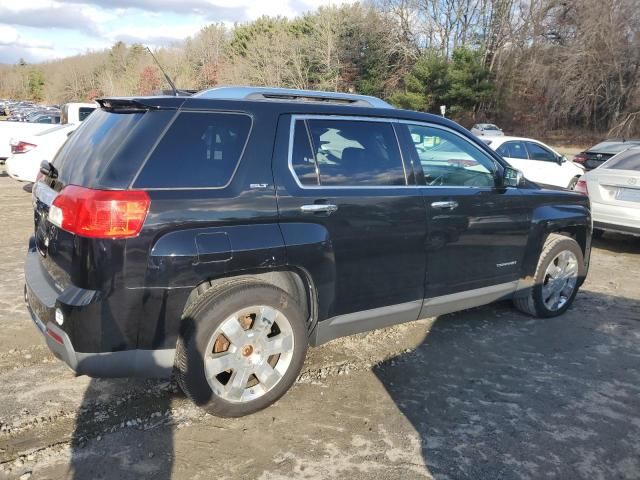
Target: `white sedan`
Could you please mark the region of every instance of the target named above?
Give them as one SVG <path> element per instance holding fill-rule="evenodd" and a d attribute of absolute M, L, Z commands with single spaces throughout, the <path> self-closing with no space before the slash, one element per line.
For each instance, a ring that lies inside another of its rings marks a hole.
<path fill-rule="evenodd" d="M 589 195 L 594 225 L 594 236 L 601 235 L 603 231 L 612 231 L 636 235 L 640 236 L 640 147 L 632 147 L 616 155 L 597 168 L 586 173 L 577 184 L 576 191 Z"/>
<path fill-rule="evenodd" d="M 39 171 L 41 162 L 45 160 L 51 161 L 68 137 L 80 124 L 66 124 L 64 125 L 59 125 L 35 134 L 16 138 L 11 140 L 11 156 L 5 161 L 5 168 L 9 176 L 15 180 L 27 182 L 35 182 Z"/>
<path fill-rule="evenodd" d="M 500 128 L 493 124 L 487 123 L 479 123 L 481 124 L 476 124 L 471 128 L 470 132 L 477 136 L 503 136 L 504 132 Z"/>
<path fill-rule="evenodd" d="M 512 166 L 521 171 L 526 178 L 536 183 L 564 188 L 573 189 L 579 179 L 585 172 L 584 167 L 571 161 L 567 160 L 565 156 L 561 155 L 545 144 L 534 139 L 507 136 L 481 139 L 499 154 Z"/>

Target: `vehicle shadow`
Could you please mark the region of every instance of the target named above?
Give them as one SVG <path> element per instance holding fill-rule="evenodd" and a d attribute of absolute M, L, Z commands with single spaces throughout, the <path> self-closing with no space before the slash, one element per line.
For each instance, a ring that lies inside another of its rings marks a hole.
<path fill-rule="evenodd" d="M 71 442 L 71 460 L 67 478 L 76 480 L 99 479 L 129 480 L 147 478 L 159 480 L 172 478 L 174 459 L 174 426 L 171 414 L 171 405 L 174 398 L 183 396 L 174 381 L 130 378 L 116 379 L 97 379 L 93 378 L 84 393 L 81 405 L 79 409 Z M 109 308 L 105 307 L 101 318 L 109 320 L 110 316 Z M 184 325 L 196 325 L 192 318 L 183 318 Z M 114 324 L 109 322 L 110 328 L 114 328 Z"/>
<path fill-rule="evenodd" d="M 611 232 L 605 232 L 601 238 L 596 239 L 592 239 L 592 246 L 598 248 L 610 251 L 616 253 L 640 253 L 640 237 L 629 235 L 619 234 Z"/>
<path fill-rule="evenodd" d="M 33 183 L 27 183 L 22 186 L 23 191 L 27 192 L 28 193 L 32 193 Z"/>
<path fill-rule="evenodd" d="M 438 318 L 418 348 L 375 367 L 374 371 L 399 409 L 411 423 L 418 435 L 425 464 L 435 478 L 472 479 L 573 478 L 638 478 L 640 451 L 640 351 L 637 340 L 640 336 L 640 301 L 581 291 L 572 309 L 560 317 L 543 320 L 530 318 L 515 311 L 507 301 Z"/>

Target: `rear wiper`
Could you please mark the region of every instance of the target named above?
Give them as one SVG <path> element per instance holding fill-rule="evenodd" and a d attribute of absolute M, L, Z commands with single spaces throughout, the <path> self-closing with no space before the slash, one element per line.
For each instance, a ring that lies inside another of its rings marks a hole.
<path fill-rule="evenodd" d="M 43 160 L 40 165 L 40 172 L 46 176 L 47 176 L 54 179 L 58 177 L 58 172 L 56 168 L 54 167 L 52 163 L 46 160 Z"/>

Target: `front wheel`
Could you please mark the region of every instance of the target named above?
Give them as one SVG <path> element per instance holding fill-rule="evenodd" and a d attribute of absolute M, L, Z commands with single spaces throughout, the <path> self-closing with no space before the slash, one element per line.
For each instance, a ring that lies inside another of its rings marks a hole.
<path fill-rule="evenodd" d="M 575 188 L 578 182 L 579 178 L 580 177 L 574 177 L 570 182 L 568 186 L 567 187 L 568 190 L 575 190 Z"/>
<path fill-rule="evenodd" d="M 527 291 L 527 296 L 514 299 L 514 304 L 518 310 L 533 316 L 545 318 L 557 316 L 565 312 L 572 304 L 579 288 L 580 282 L 584 277 L 584 264 L 582 251 L 578 243 L 572 238 L 557 234 L 551 234 L 547 239 L 542 250 L 534 278 L 534 285 Z"/>
<path fill-rule="evenodd" d="M 251 414 L 272 404 L 286 392 L 295 381 L 304 361 L 307 348 L 307 334 L 302 310 L 294 299 L 284 291 L 274 286 L 255 281 L 243 281 L 221 289 L 213 289 L 201 295 L 185 311 L 179 340 L 176 351 L 176 367 L 178 383 L 190 399 L 213 415 L 225 417 L 236 417 Z"/>

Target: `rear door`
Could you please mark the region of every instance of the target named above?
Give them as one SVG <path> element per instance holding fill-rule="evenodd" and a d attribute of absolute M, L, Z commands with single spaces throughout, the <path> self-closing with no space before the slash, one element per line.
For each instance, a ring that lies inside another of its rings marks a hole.
<path fill-rule="evenodd" d="M 426 232 L 424 203 L 420 192 L 403 162 L 393 122 L 386 119 L 306 115 L 286 115 L 280 119 L 274 167 L 280 219 L 289 259 L 296 255 L 309 256 L 310 246 L 296 247 L 293 230 L 316 231 L 319 226 L 326 232 L 326 245 L 328 249 L 321 257 L 331 265 L 336 284 L 320 285 L 324 299 L 321 303 L 320 319 L 366 310 L 399 305 L 401 313 L 397 320 L 417 319 L 424 294 L 424 277 L 426 254 L 424 246 Z"/>
<path fill-rule="evenodd" d="M 526 197 L 515 188 L 496 188 L 496 178 L 502 174 L 502 166 L 473 142 L 461 134 L 445 127 L 436 125 L 405 123 L 400 132 L 406 154 L 416 169 L 417 182 L 424 184 L 421 188 L 426 206 L 427 222 L 426 252 L 427 256 L 426 282 L 426 299 L 491 286 L 507 284 L 519 278 L 530 226 L 531 209 Z"/>

